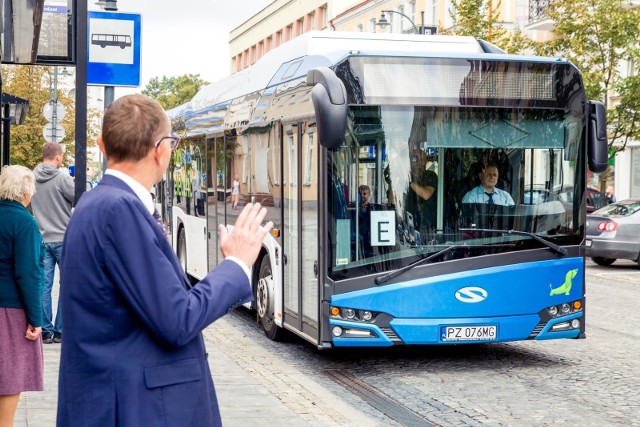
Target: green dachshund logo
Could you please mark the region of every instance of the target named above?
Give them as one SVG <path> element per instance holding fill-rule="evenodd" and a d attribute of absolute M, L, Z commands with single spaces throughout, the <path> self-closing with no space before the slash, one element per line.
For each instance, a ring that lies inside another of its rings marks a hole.
<path fill-rule="evenodd" d="M 551 290 L 550 292 L 550 296 L 563 294 L 569 295 L 572 286 L 572 282 L 573 278 L 577 275 L 579 269 L 572 269 L 574 270 L 569 270 L 566 274 L 564 283 L 558 287 L 554 289 L 551 284 L 549 285 Z"/>

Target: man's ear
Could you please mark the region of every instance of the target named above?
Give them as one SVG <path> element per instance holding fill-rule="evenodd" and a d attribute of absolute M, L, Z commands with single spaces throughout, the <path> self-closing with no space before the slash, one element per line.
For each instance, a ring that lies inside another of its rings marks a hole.
<path fill-rule="evenodd" d="M 107 158 L 107 156 L 103 141 L 102 134 L 99 134 L 97 138 L 96 142 L 100 150 L 104 157 L 105 158 Z"/>

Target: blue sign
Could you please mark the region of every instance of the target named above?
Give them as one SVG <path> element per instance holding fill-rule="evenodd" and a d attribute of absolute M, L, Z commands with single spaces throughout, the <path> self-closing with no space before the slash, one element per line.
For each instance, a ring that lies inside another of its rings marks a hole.
<path fill-rule="evenodd" d="M 88 11 L 88 42 L 87 85 L 114 86 L 129 86 L 136 87 L 140 86 L 141 30 L 141 18 L 140 14 L 115 13 Z"/>

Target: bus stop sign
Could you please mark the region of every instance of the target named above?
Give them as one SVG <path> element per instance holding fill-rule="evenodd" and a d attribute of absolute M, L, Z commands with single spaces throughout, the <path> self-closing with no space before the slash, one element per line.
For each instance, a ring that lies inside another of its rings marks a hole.
<path fill-rule="evenodd" d="M 135 14 L 88 11 L 87 50 L 88 54 L 87 73 L 87 84 L 105 86 L 125 86 L 140 87 L 141 29 L 141 15 Z"/>

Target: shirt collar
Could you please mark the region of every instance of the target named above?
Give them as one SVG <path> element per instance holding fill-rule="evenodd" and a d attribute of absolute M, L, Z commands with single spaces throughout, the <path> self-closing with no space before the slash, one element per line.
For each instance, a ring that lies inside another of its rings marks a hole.
<path fill-rule="evenodd" d="M 128 175 L 120 171 L 112 169 L 108 169 L 105 171 L 105 175 L 111 175 L 121 180 L 131 188 L 139 199 L 140 199 L 151 215 L 155 209 L 155 208 L 151 194 L 144 186 Z"/>

